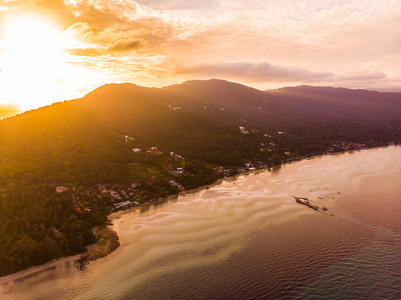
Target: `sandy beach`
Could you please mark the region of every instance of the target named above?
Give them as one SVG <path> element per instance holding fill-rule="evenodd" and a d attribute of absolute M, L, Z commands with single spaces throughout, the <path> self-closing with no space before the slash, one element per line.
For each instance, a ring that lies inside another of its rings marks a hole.
<path fill-rule="evenodd" d="M 93 228 L 93 233 L 97 236 L 101 235 L 98 242 L 94 244 L 87 247 L 88 250 L 87 255 L 89 262 L 97 259 L 102 258 L 108 255 L 118 248 L 120 244 L 118 236 L 116 232 L 106 225 L 105 226 L 97 226 Z"/>

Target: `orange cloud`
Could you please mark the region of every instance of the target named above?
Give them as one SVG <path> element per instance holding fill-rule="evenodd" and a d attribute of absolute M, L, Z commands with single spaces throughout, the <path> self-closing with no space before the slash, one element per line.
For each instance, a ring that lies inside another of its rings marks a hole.
<path fill-rule="evenodd" d="M 196 76 L 200 76 L 208 78 L 212 77 L 225 78 L 231 78 L 247 82 L 293 82 L 298 81 L 311 82 L 324 81 L 335 75 L 329 72 L 317 72 L 304 69 L 288 68 L 273 65 L 267 62 L 255 63 L 247 61 L 249 62 L 225 62 L 209 64 L 210 63 L 187 65 L 181 65 L 174 68 L 174 73 L 179 74 L 190 74 Z"/>
<path fill-rule="evenodd" d="M 349 87 L 366 87 L 390 83 L 394 86 L 401 86 L 401 60 L 401 28 L 398 24 L 401 11 L 401 2 L 390 0 L 361 0 L 339 1 L 301 0 L 297 1 L 223 0 L 72 0 L 15 0 L 6 2 L 8 9 L 33 9 L 50 14 L 61 20 L 66 29 L 65 33 L 78 42 L 65 51 L 71 55 L 67 59 L 70 63 L 86 66 L 98 70 L 106 70 L 113 80 L 126 81 L 149 85 L 167 84 L 193 78 L 217 77 L 261 85 L 265 83 L 323 83 L 329 85 L 345 85 Z"/>
<path fill-rule="evenodd" d="M 136 49 L 143 47 L 143 42 L 142 42 L 139 40 L 120 40 L 116 42 L 111 46 L 107 49 L 107 52 L 113 52 L 111 53 L 120 52 L 124 53 L 126 52 L 130 52 Z"/>
<path fill-rule="evenodd" d="M 92 57 L 101 56 L 102 54 L 100 50 L 96 48 L 74 48 L 72 49 L 68 49 L 68 53 L 72 55 L 81 56 L 87 56 Z"/>
<path fill-rule="evenodd" d="M 126 55 L 135 50 L 143 47 L 143 42 L 140 40 L 120 40 L 110 45 L 108 48 L 101 47 L 97 48 L 96 47 L 84 48 L 78 48 L 68 49 L 68 53 L 79 56 L 89 56 L 93 57 L 105 55 Z"/>

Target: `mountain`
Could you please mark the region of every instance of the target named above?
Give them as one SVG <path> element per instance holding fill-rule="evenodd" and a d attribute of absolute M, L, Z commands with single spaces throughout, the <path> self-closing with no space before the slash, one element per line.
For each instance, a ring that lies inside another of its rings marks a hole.
<path fill-rule="evenodd" d="M 315 117 L 322 117 L 324 116 L 334 118 L 357 119 L 364 120 L 388 122 L 390 120 L 398 120 L 401 114 L 401 93 L 381 93 L 376 91 L 372 91 L 357 89 L 357 90 L 342 88 L 305 86 L 280 88 L 275 90 L 266 90 L 267 93 L 274 96 L 280 101 L 305 114 Z"/>
<path fill-rule="evenodd" d="M 391 94 L 357 90 L 305 87 L 287 88 L 265 92 L 236 83 L 213 79 L 205 81 L 194 80 L 162 88 L 146 88 L 131 84 L 110 84 L 99 88 L 80 99 L 57 103 L 0 121 L 0 245 L 0 275 L 8 274 L 61 256 L 82 253 L 87 245 L 97 240 L 90 229 L 95 225 L 104 224 L 109 213 L 127 206 L 141 206 L 182 191 L 210 184 L 223 177 L 236 174 L 250 168 L 267 168 L 298 157 L 359 148 L 386 145 L 391 142 L 401 143 L 401 94 Z"/>

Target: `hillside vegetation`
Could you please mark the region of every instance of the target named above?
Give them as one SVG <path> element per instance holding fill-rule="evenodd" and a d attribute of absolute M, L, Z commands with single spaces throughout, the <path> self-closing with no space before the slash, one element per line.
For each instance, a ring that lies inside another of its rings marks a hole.
<path fill-rule="evenodd" d="M 101 87 L 81 99 L 55 104 L 0 121 L 0 256 L 0 275 L 5 275 L 61 256 L 85 252 L 85 246 L 97 241 L 91 230 L 94 225 L 104 224 L 109 213 L 126 207 L 146 205 L 161 198 L 215 182 L 219 178 L 258 168 L 268 168 L 298 157 L 401 142 L 401 95 L 341 89 L 301 87 L 264 92 L 238 84 L 220 80 L 192 81 L 159 89 L 142 87 L 131 84 L 114 84 Z"/>

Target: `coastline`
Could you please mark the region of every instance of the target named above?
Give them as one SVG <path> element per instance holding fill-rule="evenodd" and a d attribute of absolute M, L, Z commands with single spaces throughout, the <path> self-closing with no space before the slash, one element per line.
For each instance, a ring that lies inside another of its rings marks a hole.
<path fill-rule="evenodd" d="M 99 241 L 94 244 L 87 246 L 87 252 L 85 253 L 89 261 L 93 261 L 107 256 L 117 249 L 120 245 L 118 236 L 116 231 L 111 228 L 107 225 L 101 225 L 99 226 L 95 226 L 92 230 L 95 236 L 100 236 Z"/>
<path fill-rule="evenodd" d="M 113 213 L 108 216 L 108 221 L 106 225 L 96 226 L 92 229 L 95 235 L 100 236 L 99 241 L 94 244 L 87 246 L 88 251 L 84 253 L 72 256 L 62 257 L 42 265 L 34 266 L 28 269 L 17 272 L 6 276 L 0 277 L 0 285 L 3 285 L 12 281 L 24 278 L 51 268 L 70 262 L 74 262 L 80 258 L 82 254 L 86 254 L 90 262 L 107 256 L 117 249 L 120 245 L 117 233 L 112 227 L 112 221 L 118 219 L 125 214 L 137 210 L 148 210 L 150 206 L 163 204 L 171 200 L 176 199 L 180 196 L 183 196 L 210 188 L 219 185 L 225 181 L 236 181 L 238 177 L 261 173 L 274 171 L 275 168 L 280 168 L 286 165 L 304 160 L 308 160 L 329 155 L 338 155 L 357 151 L 391 147 L 400 147 L 400 145 L 396 144 L 394 145 L 390 145 L 365 148 L 354 150 L 350 150 L 332 153 L 319 154 L 294 158 L 289 161 L 282 162 L 282 164 L 276 167 L 265 169 L 258 169 L 237 174 L 233 176 L 222 178 L 217 180 L 212 184 L 203 186 L 182 192 L 178 195 L 172 195 L 168 197 L 159 199 L 141 206 L 133 207 L 129 209 Z"/>
<path fill-rule="evenodd" d="M 0 278 L 0 285 L 2 285 L 14 280 L 23 279 L 24 277 L 28 277 L 36 273 L 39 273 L 47 269 L 49 269 L 65 263 L 72 262 L 74 262 L 81 257 L 81 254 L 77 254 L 72 256 L 62 257 L 49 262 L 42 265 L 34 266 L 28 269 L 20 271 L 19 272 L 8 275 L 1 277 Z"/>
<path fill-rule="evenodd" d="M 369 150 L 382 148 L 393 147 L 397 147 L 401 146 L 401 144 L 389 144 L 385 145 L 379 146 L 366 147 L 350 150 L 346 150 L 335 152 L 329 152 L 321 154 L 313 154 L 301 156 L 290 158 L 282 162 L 278 167 L 295 162 L 312 159 L 325 156 L 338 155 L 349 153 L 358 152 L 364 150 Z"/>
<path fill-rule="evenodd" d="M 11 282 L 15 280 L 20 280 L 30 276 L 66 263 L 75 263 L 84 253 L 87 257 L 88 261 L 93 261 L 107 256 L 117 249 L 120 245 L 118 236 L 116 231 L 115 231 L 109 226 L 113 225 L 111 224 L 110 219 L 106 225 L 95 226 L 92 230 L 96 236 L 100 236 L 99 240 L 95 244 L 87 245 L 87 252 L 70 256 L 63 257 L 51 261 L 42 265 L 33 266 L 28 269 L 17 272 L 6 276 L 0 277 L 0 286 Z"/>
<path fill-rule="evenodd" d="M 400 173 L 400 147 L 361 151 L 343 155 L 327 156 L 288 165 L 275 172 L 262 172 L 248 176 L 240 176 L 235 183 L 232 178 L 228 178 L 219 185 L 157 206 L 151 205 L 146 212 L 124 210 L 110 216 L 120 239 L 121 246 L 111 255 L 90 264 L 84 272 L 79 271 L 73 263 L 67 263 L 0 286 L 0 299 L 58 299 L 61 295 L 66 299 L 132 298 L 151 299 L 159 294 L 171 298 L 179 294 L 189 298 L 200 295 L 210 298 L 219 286 L 223 286 L 222 295 L 235 298 L 236 288 L 244 282 L 248 297 L 254 296 L 255 286 L 246 284 L 249 277 L 259 285 L 258 295 L 273 294 L 279 298 L 283 291 L 288 295 L 308 289 L 310 282 L 336 267 L 368 249 L 380 242 L 384 246 L 392 242 L 393 235 L 388 235 L 393 225 L 399 223 L 397 196 L 399 188 L 396 184 Z M 336 213 L 335 217 L 328 217 L 296 204 L 291 195 L 297 195 L 314 199 L 323 195 L 323 202 Z M 195 288 L 194 293 L 182 294 L 188 288 Z M 388 187 L 395 187 L 396 193 L 388 193 Z M 380 193 L 374 196 L 370 187 Z M 391 201 L 385 204 L 384 197 Z"/>

